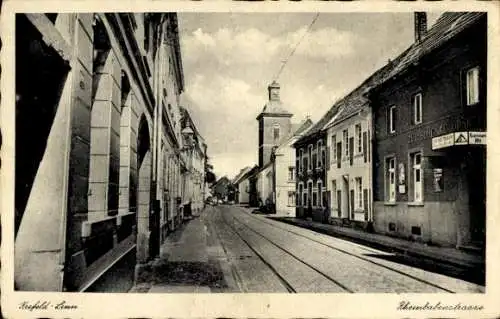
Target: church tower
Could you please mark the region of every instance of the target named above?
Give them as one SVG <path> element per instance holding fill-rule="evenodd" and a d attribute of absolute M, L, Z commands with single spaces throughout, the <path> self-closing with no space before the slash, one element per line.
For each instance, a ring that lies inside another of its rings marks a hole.
<path fill-rule="evenodd" d="M 270 158 L 273 147 L 278 145 L 291 134 L 291 117 L 294 115 L 285 110 L 280 99 L 280 85 L 274 80 L 268 87 L 268 97 L 269 99 L 262 111 L 256 118 L 259 124 L 259 167 L 262 167 L 270 161 Z"/>

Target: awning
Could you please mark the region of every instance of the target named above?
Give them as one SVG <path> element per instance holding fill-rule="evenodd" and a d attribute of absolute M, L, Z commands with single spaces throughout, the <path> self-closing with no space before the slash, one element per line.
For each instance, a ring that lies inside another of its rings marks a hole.
<path fill-rule="evenodd" d="M 464 131 L 462 132 L 454 132 L 436 137 L 432 138 L 432 149 L 435 150 L 454 146 L 463 145 L 486 145 L 486 132 L 472 131 Z"/>

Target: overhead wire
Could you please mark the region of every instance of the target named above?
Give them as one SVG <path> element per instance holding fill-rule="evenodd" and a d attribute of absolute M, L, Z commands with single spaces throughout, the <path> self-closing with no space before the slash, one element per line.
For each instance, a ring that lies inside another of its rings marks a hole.
<path fill-rule="evenodd" d="M 276 81 L 279 77 L 282 72 L 290 59 L 294 54 L 296 50 L 307 34 L 309 34 L 312 28 L 312 27 L 317 20 L 320 14 L 321 13 L 317 12 L 313 19 L 304 33 L 290 53 L 287 58 L 283 61 L 281 66 L 279 70 L 275 76 L 273 77 L 273 81 Z"/>

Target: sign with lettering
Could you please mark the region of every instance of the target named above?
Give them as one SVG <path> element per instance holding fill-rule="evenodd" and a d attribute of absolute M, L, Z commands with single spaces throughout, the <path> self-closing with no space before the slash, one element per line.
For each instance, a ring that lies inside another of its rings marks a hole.
<path fill-rule="evenodd" d="M 443 190 L 443 173 L 441 168 L 435 168 L 434 170 L 433 168 L 434 182 L 434 192 L 442 192 Z"/>
<path fill-rule="evenodd" d="M 486 145 L 486 132 L 475 132 L 469 131 L 471 132 L 456 132 L 432 138 L 432 149 L 435 150 L 456 145 Z"/>
<path fill-rule="evenodd" d="M 486 132 L 469 132 L 469 144 L 484 145 L 486 145 Z"/>
<path fill-rule="evenodd" d="M 454 145 L 467 145 L 468 143 L 468 132 L 455 132 L 454 135 Z"/>
<path fill-rule="evenodd" d="M 432 149 L 434 150 L 439 149 L 450 146 L 454 145 L 454 135 L 455 134 L 451 133 L 449 134 L 448 134 L 437 137 L 432 138 Z"/>

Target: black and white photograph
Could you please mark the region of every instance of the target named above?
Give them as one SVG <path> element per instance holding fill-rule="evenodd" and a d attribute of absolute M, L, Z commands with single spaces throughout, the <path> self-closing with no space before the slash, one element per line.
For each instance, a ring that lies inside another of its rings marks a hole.
<path fill-rule="evenodd" d="M 358 296 L 349 309 L 359 309 L 364 317 L 376 314 L 363 306 L 362 296 L 394 296 L 387 308 L 402 317 L 455 314 L 469 317 L 497 313 L 489 299 L 490 275 L 496 268 L 487 252 L 499 248 L 488 237 L 495 221 L 487 196 L 497 203 L 490 184 L 494 151 L 491 114 L 498 113 L 498 92 L 492 92 L 491 51 L 496 45 L 491 36 L 492 21 L 498 22 L 498 13 L 486 5 L 476 10 L 426 6 L 400 10 L 329 11 L 321 10 L 261 10 L 170 9 L 166 6 L 152 8 L 73 10 L 13 8 L 1 21 L 11 28 L 2 33 L 2 219 L 2 293 L 2 308 L 27 317 L 48 314 L 83 317 L 83 297 L 98 301 L 113 296 L 113 306 L 100 315 L 117 316 L 113 309 L 130 308 L 134 300 L 155 301 L 143 309 L 179 298 L 205 298 L 199 307 L 210 307 L 210 296 L 243 298 L 300 294 L 300 299 L 287 299 L 294 308 L 303 308 L 309 298 L 321 297 L 323 305 L 313 315 L 337 317 L 341 312 L 321 313 L 327 303 L 341 308 L 342 297 L 354 294 Z M 276 316 L 276 300 L 263 298 L 263 308 L 245 317 Z M 209 312 L 209 317 L 236 317 L 228 312 Z M 154 316 L 177 317 L 178 313 L 164 311 Z M 290 308 L 289 316 L 305 317 L 304 313 Z M 189 318 L 203 314 L 186 310 Z M 127 317 L 148 313 L 136 312 L 122 314 Z"/>

